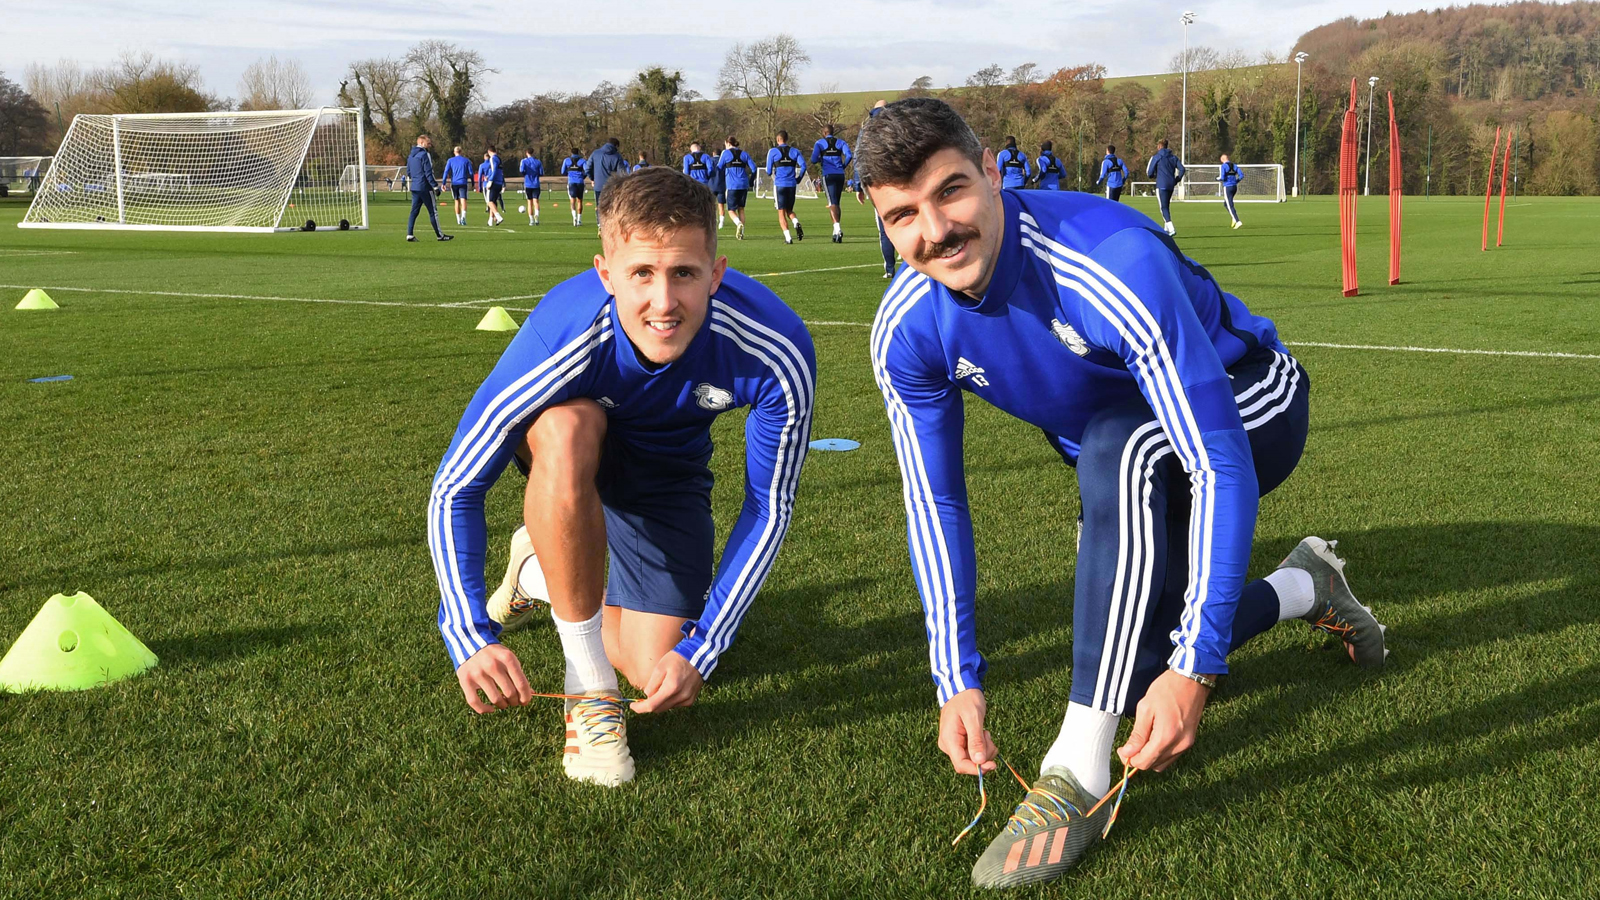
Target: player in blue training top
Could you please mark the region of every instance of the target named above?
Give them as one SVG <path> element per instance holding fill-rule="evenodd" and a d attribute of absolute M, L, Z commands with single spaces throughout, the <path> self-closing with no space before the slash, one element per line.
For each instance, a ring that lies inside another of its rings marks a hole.
<path fill-rule="evenodd" d="M 587 160 L 577 148 L 572 148 L 569 156 L 562 161 L 561 174 L 567 177 L 568 185 L 569 207 L 574 227 L 582 224 L 582 213 L 584 204 L 585 182 L 587 175 Z"/>
<path fill-rule="evenodd" d="M 882 220 L 874 206 L 874 217 L 879 235 L 880 251 L 884 265 L 883 279 L 893 278 L 895 272 L 897 255 L 895 247 L 886 234 Z M 853 173 L 851 181 L 859 204 L 865 205 L 866 193 L 858 178 Z M 869 113 L 869 118 L 878 116 L 887 105 L 887 101 L 879 99 Z"/>
<path fill-rule="evenodd" d="M 816 369 L 812 342 L 800 318 L 767 287 L 731 269 L 717 253 L 713 199 L 705 187 L 668 167 L 614 177 L 599 199 L 603 255 L 594 257 L 594 268 L 555 286 L 530 315 L 468 406 L 434 480 L 427 513 L 429 543 L 442 595 L 438 624 L 467 703 L 478 713 L 529 703 L 531 691 L 516 655 L 499 641 L 501 633 L 526 625 L 535 603 L 548 602 L 565 660 L 565 694 L 591 698 L 567 701 L 565 771 L 570 778 L 615 786 L 633 777 L 616 669 L 647 696 L 631 706 L 639 714 L 692 704 L 726 652 L 778 554 L 789 525 L 811 425 Z M 748 406 L 746 421 L 744 502 L 714 572 L 710 427 L 719 415 Z M 485 494 L 513 459 L 527 476 L 522 525 L 513 535 L 506 577 L 492 598 L 487 593 Z"/>
<path fill-rule="evenodd" d="M 1225 206 L 1232 221 L 1231 227 L 1235 229 L 1242 227 L 1242 222 L 1237 212 L 1235 198 L 1238 186 L 1242 178 L 1242 174 L 1237 165 L 1231 162 L 1228 154 L 1221 154 L 1218 179 L 1221 186 Z"/>
<path fill-rule="evenodd" d="M 853 155 L 849 144 L 836 136 L 834 126 L 830 124 L 824 128 L 824 136 L 815 142 L 809 162 L 820 165 L 833 228 L 832 243 L 843 243 L 840 202 L 847 183 L 849 168 Z"/>
<path fill-rule="evenodd" d="M 505 173 L 503 164 L 496 147 L 491 145 L 488 149 L 486 161 L 488 165 L 488 186 L 486 195 L 490 208 L 490 220 L 487 225 L 493 226 L 503 223 L 503 193 L 505 182 Z"/>
<path fill-rule="evenodd" d="M 464 154 L 461 146 L 455 146 L 451 157 L 444 166 L 443 180 L 449 187 L 453 195 L 456 221 L 458 225 L 466 226 L 467 205 L 472 183 L 472 167 L 470 161 Z"/>
<path fill-rule="evenodd" d="M 797 240 L 803 240 L 803 230 L 794 210 L 794 206 L 798 184 L 805 175 L 807 163 L 802 152 L 788 143 L 788 133 L 780 129 L 775 136 L 775 146 L 770 149 L 767 156 L 765 170 L 772 179 L 774 190 L 774 201 L 781 230 L 786 244 L 792 244 Z M 792 239 L 790 232 L 791 222 L 794 233 Z"/>
<path fill-rule="evenodd" d="M 995 157 L 1003 178 L 1003 188 L 1020 189 L 1026 185 L 1031 176 L 1031 168 L 1027 155 L 1018 148 L 1016 137 L 1008 135 L 1005 139 L 1006 145 Z"/>
<path fill-rule="evenodd" d="M 518 168 L 524 179 L 524 189 L 529 225 L 536 226 L 540 224 L 540 199 L 542 191 L 541 180 L 543 173 L 542 161 L 537 157 L 532 149 L 525 149 L 525 156 Z"/>
<path fill-rule="evenodd" d="M 717 167 L 724 180 L 727 212 L 736 223 L 736 239 L 743 240 L 745 233 L 745 222 L 744 211 L 747 194 L 751 187 L 755 171 L 755 164 L 750 154 L 740 148 L 738 138 L 729 135 L 725 142 L 725 148 L 718 160 Z"/>
<path fill-rule="evenodd" d="M 1129 175 L 1126 165 L 1116 154 L 1115 146 L 1108 144 L 1095 185 L 1106 184 L 1106 199 L 1116 202 L 1120 202 L 1120 196 Z"/>
<path fill-rule="evenodd" d="M 1268 320 L 1252 313 L 1139 212 L 1088 194 L 1003 191 L 1001 171 L 959 115 L 941 100 L 899 101 L 865 124 L 857 143 L 857 169 L 907 267 L 902 267 L 880 306 L 871 336 L 872 364 L 890 419 L 902 474 L 913 573 L 923 601 L 933 675 L 941 705 L 939 745 L 960 773 L 992 769 L 997 752 L 985 729 L 984 659 L 977 648 L 976 563 L 963 460 L 963 391 L 1034 426 L 1076 471 L 1082 523 L 1075 575 L 1071 693 L 1062 728 L 1026 801 L 973 868 L 976 885 L 994 887 L 1057 878 L 1102 834 L 1114 804 L 1096 804 L 1109 788 L 1111 751 L 1120 715 L 1138 713 L 1120 757 L 1133 768 L 1162 770 L 1191 745 L 1206 698 L 1230 651 L 1282 619 L 1301 617 L 1347 641 L 1356 663 L 1381 667 L 1385 656 L 1383 628 L 1351 594 L 1330 542 L 1307 537 L 1267 579 L 1246 583 L 1258 501 L 1293 471 L 1307 439 L 1309 379 Z"/>
<path fill-rule="evenodd" d="M 1147 165 L 1147 176 L 1155 177 L 1159 209 L 1163 219 L 1165 232 L 1169 235 L 1175 235 L 1175 229 L 1170 212 L 1170 202 L 1176 188 L 1186 174 L 1186 169 L 1180 159 L 1169 148 L 1167 139 L 1158 140 L 1158 150 L 1150 159 Z"/>
<path fill-rule="evenodd" d="M 636 172 L 642 169 L 650 166 L 646 153 L 640 151 L 636 161 L 629 170 L 631 172 Z"/>
<path fill-rule="evenodd" d="M 1060 181 L 1064 173 L 1063 167 L 1059 159 L 1053 154 L 1053 141 L 1046 140 L 1041 143 L 1040 152 L 1035 161 L 1037 168 L 1037 174 L 1035 180 L 1036 187 L 1044 190 L 1060 190 Z"/>

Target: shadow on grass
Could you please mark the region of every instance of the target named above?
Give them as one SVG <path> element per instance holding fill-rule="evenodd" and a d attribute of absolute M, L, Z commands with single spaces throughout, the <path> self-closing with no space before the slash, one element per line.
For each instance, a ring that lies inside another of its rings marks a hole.
<path fill-rule="evenodd" d="M 329 624 L 297 624 L 235 628 L 166 638 L 145 642 L 164 667 L 203 667 L 264 653 L 293 644 L 301 644 L 321 636 L 345 632 Z"/>
<path fill-rule="evenodd" d="M 756 619 L 720 669 L 716 680 L 735 698 L 660 718 L 640 717 L 635 754 L 666 757 L 699 744 L 736 741 L 774 728 L 836 728 L 891 715 L 929 712 L 934 702 L 920 608 L 843 625 L 835 614 L 860 594 L 912 597 L 908 566 L 891 566 L 883 579 L 861 578 L 765 593 Z M 1600 529 L 1545 523 L 1480 522 L 1383 528 L 1338 534 L 1356 594 L 1391 622 L 1389 672 L 1403 672 L 1427 657 L 1465 653 L 1513 636 L 1552 635 L 1600 620 L 1600 578 L 1591 561 L 1600 557 Z M 1570 670 L 1495 698 L 1367 738 L 1268 766 L 1248 780 L 1214 786 L 1163 815 L 1183 819 L 1223 802 L 1256 795 L 1277 784 L 1320 778 L 1349 759 L 1383 772 L 1385 758 L 1421 747 L 1491 741 L 1445 773 L 1416 769 L 1378 779 L 1398 787 L 1503 770 L 1529 753 L 1592 738 L 1593 715 L 1536 740 L 1518 732 L 1529 722 L 1590 705 L 1600 692 L 1600 664 L 1576 658 Z M 1273 687 L 1275 693 L 1243 720 L 1202 730 L 1190 766 L 1276 740 L 1305 718 L 1348 702 L 1352 691 L 1384 675 L 1354 669 L 1336 651 L 1320 652 L 1300 646 L 1244 655 L 1234 666 L 1223 699 Z M 1071 578 L 1065 573 L 1014 590 L 983 593 L 978 600 L 978 638 L 990 661 L 989 684 L 1050 681 L 1059 686 L 1060 704 L 1026 713 L 1053 719 L 1064 709 L 1070 677 Z M 1405 612 L 1442 596 L 1500 590 L 1548 580 L 1564 584 L 1526 596 L 1432 613 Z M 1256 560 L 1280 560 L 1296 541 L 1286 538 L 1256 542 Z M 1061 641 L 1037 647 L 1039 634 L 1062 633 Z M 1010 644 L 1036 645 L 1016 653 L 1004 649 Z"/>

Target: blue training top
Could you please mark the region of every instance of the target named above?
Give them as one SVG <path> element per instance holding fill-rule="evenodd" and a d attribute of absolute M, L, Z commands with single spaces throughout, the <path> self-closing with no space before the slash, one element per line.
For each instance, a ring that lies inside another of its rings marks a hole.
<path fill-rule="evenodd" d="M 716 162 L 714 158 L 702 151 L 698 153 L 689 153 L 684 156 L 682 162 L 682 171 L 691 178 L 703 184 L 708 184 L 712 181 Z"/>
<path fill-rule="evenodd" d="M 582 184 L 586 177 L 586 160 L 583 156 L 575 154 L 563 159 L 562 174 L 566 175 L 569 184 Z"/>
<path fill-rule="evenodd" d="M 788 143 L 770 148 L 766 163 L 766 172 L 773 177 L 773 186 L 777 188 L 795 188 L 799 179 L 804 172 L 807 164 L 801 151 Z"/>
<path fill-rule="evenodd" d="M 1103 159 L 1099 177 L 1096 182 L 1098 184 L 1102 182 L 1109 188 L 1121 188 L 1125 184 L 1128 174 L 1125 163 L 1113 154 L 1108 153 Z"/>
<path fill-rule="evenodd" d="M 1242 178 L 1242 174 L 1237 165 L 1230 161 L 1220 165 L 1219 169 L 1218 180 L 1225 187 L 1236 187 L 1240 182 Z"/>
<path fill-rule="evenodd" d="M 1040 188 L 1050 190 L 1059 190 L 1060 180 L 1064 173 L 1063 167 L 1059 159 L 1050 151 L 1041 151 L 1036 160 L 1038 168 L 1037 184 Z"/>
<path fill-rule="evenodd" d="M 887 406 L 903 480 L 913 572 L 925 609 L 932 670 L 941 704 L 965 689 L 980 688 L 985 663 L 977 648 L 974 628 L 975 558 L 963 465 L 963 389 L 1039 428 L 1068 463 L 1075 464 L 1085 426 L 1096 413 L 1113 405 L 1146 401 L 1190 478 L 1192 493 L 1189 582 L 1169 664 L 1181 672 L 1223 673 L 1236 607 L 1249 560 L 1258 501 L 1252 454 L 1226 369 L 1257 346 L 1284 351 L 1272 321 L 1252 314 L 1138 210 L 1081 192 L 1002 192 L 1005 229 L 998 266 L 982 300 L 959 295 L 903 265 L 881 302 L 870 338 L 874 374 Z"/>
<path fill-rule="evenodd" d="M 1160 148 L 1156 154 L 1151 157 L 1147 165 L 1147 176 L 1154 177 L 1158 190 L 1173 190 L 1186 174 L 1186 170 L 1178 156 L 1168 148 Z"/>
<path fill-rule="evenodd" d="M 1013 148 L 1007 148 L 1000 151 L 996 156 L 996 161 L 1002 175 L 1002 187 L 1015 189 L 1024 187 L 1031 174 L 1031 168 L 1026 154 L 1019 149 Z"/>
<path fill-rule="evenodd" d="M 853 158 L 853 154 L 847 142 L 835 136 L 825 136 L 815 142 L 810 160 L 814 164 L 820 163 L 823 175 L 844 175 Z"/>
<path fill-rule="evenodd" d="M 483 498 L 524 440 L 529 423 L 545 407 L 577 397 L 595 398 L 608 414 L 608 435 L 648 454 L 697 459 L 711 450 L 710 425 L 718 415 L 741 406 L 751 408 L 745 423 L 745 495 L 741 512 L 730 533 L 701 618 L 684 626 L 685 636 L 675 649 L 707 677 L 712 673 L 773 564 L 790 523 L 796 488 L 808 446 L 816 371 L 812 341 L 799 316 L 765 286 L 730 268 L 712 299 L 705 321 L 680 360 L 655 370 L 645 369 L 619 322 L 615 302 L 592 269 L 554 286 L 525 322 L 469 404 L 434 479 L 427 512 L 428 538 L 441 593 L 438 625 L 455 667 L 498 638 L 500 627 L 487 615 L 484 567 L 487 537 Z"/>
<path fill-rule="evenodd" d="M 453 186 L 464 186 L 470 184 L 472 179 L 472 166 L 470 161 L 467 157 L 459 155 L 453 155 L 446 162 L 444 168 L 444 179 Z"/>
<path fill-rule="evenodd" d="M 734 191 L 749 190 L 752 186 L 751 181 L 755 167 L 752 157 L 741 148 L 726 148 L 718 159 L 718 169 L 723 174 L 725 189 Z"/>
<path fill-rule="evenodd" d="M 542 161 L 537 157 L 525 157 L 520 161 L 519 172 L 523 176 L 525 189 L 536 189 L 541 187 L 540 179 L 543 174 Z"/>

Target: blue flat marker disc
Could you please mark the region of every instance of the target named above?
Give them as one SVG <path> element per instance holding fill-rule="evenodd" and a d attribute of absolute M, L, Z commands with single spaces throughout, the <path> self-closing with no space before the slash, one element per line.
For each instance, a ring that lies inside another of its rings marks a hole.
<path fill-rule="evenodd" d="M 808 444 L 811 449 L 823 451 L 850 451 L 858 449 L 861 445 L 857 441 L 846 439 L 817 439 Z"/>
<path fill-rule="evenodd" d="M 29 379 L 30 382 L 35 383 L 58 382 L 73 380 L 73 376 L 69 375 L 58 375 Z"/>

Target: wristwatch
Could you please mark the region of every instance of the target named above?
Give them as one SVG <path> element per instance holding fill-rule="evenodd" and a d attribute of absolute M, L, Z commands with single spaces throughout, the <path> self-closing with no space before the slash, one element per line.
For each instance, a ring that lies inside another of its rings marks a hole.
<path fill-rule="evenodd" d="M 1188 673 L 1173 669 L 1171 670 L 1182 676 L 1198 683 L 1208 689 L 1214 690 L 1217 686 L 1220 675 L 1196 673 Z"/>

